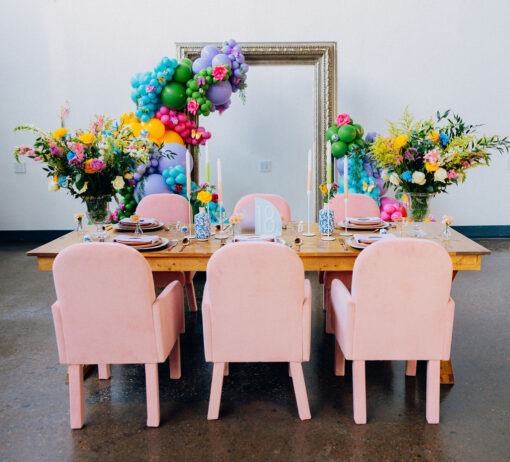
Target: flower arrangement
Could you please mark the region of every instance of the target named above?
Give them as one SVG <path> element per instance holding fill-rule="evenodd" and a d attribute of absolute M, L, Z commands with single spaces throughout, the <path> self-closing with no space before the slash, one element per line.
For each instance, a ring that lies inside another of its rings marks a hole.
<path fill-rule="evenodd" d="M 155 145 L 147 140 L 135 138 L 131 127 L 102 116 L 97 116 L 91 123 L 88 131 L 77 130 L 73 133 L 62 127 L 49 134 L 31 125 L 17 126 L 14 131 L 28 131 L 38 134 L 33 147 L 23 146 L 15 148 L 14 155 L 18 162 L 21 155 L 46 164 L 43 168 L 50 179 L 49 188 L 52 192 L 65 188 L 74 197 L 85 199 L 89 197 L 111 197 L 126 186 L 126 180 L 131 179 L 137 167 L 148 161 L 150 153 L 154 151 Z"/>
<path fill-rule="evenodd" d="M 230 216 L 229 221 L 229 223 L 233 225 L 236 225 L 240 223 L 244 218 L 243 214 L 239 213 L 234 213 Z"/>
<path fill-rule="evenodd" d="M 382 176 L 386 183 L 394 186 L 399 193 L 403 192 L 430 194 L 444 192 L 449 185 L 465 181 L 467 169 L 474 167 L 489 164 L 492 149 L 502 152 L 510 150 L 510 141 L 508 137 L 476 135 L 477 126 L 467 124 L 457 115 L 448 110 L 442 114 L 437 112 L 435 121 L 431 118 L 427 120 L 415 120 L 406 108 L 400 120 L 395 123 L 389 122 L 389 136 L 378 136 L 374 141 L 370 150 L 373 159 L 383 169 Z"/>
<path fill-rule="evenodd" d="M 328 192 L 327 185 L 328 184 L 324 183 L 319 186 L 319 189 L 323 195 L 323 201 L 324 203 L 328 203 L 331 198 L 335 195 L 336 195 L 339 189 L 339 185 L 336 183 L 332 183 L 330 189 L 329 194 Z"/>

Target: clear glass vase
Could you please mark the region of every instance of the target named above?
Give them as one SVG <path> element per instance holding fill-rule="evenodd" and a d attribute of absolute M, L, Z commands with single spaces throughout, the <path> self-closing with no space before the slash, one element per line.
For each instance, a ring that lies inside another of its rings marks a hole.
<path fill-rule="evenodd" d="M 92 223 L 96 225 L 96 232 L 92 234 L 92 238 L 102 240 L 109 238 L 109 233 L 105 229 L 105 223 L 107 222 L 109 215 L 109 211 L 108 206 L 111 198 L 108 196 L 101 196 L 99 197 L 88 197 L 84 199 L 87 207 L 87 217 Z"/>
<path fill-rule="evenodd" d="M 413 227 L 408 234 L 413 237 L 423 237 L 428 234 L 421 227 L 422 223 L 427 219 L 429 212 L 430 201 L 435 194 L 433 193 L 412 193 L 406 192 L 407 198 L 407 216 L 413 220 Z"/>

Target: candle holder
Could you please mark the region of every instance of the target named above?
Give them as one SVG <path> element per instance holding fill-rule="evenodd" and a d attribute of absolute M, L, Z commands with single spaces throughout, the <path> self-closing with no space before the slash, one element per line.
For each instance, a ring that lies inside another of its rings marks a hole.
<path fill-rule="evenodd" d="M 219 203 L 218 201 L 219 209 L 219 213 L 220 229 L 218 233 L 216 233 L 215 238 L 218 239 L 227 239 L 229 235 L 225 232 L 224 227 L 224 222 L 225 212 L 223 209 L 223 203 L 221 200 Z"/>
<path fill-rule="evenodd" d="M 307 232 L 302 234 L 303 236 L 310 237 L 315 236 L 316 234 L 310 231 L 310 207 L 311 191 L 307 191 L 307 224 L 308 222 L 307 228 Z"/>
<path fill-rule="evenodd" d="M 188 235 L 188 239 L 192 239 L 196 237 L 194 234 L 191 234 L 191 229 L 193 224 L 192 217 L 192 216 L 191 195 L 188 193 L 189 211 L 189 224 Z"/>
<path fill-rule="evenodd" d="M 327 229 L 327 235 L 321 237 L 321 240 L 326 241 L 331 241 L 335 240 L 335 237 L 331 236 L 329 221 L 330 220 L 330 216 L 329 211 L 330 213 L 329 200 L 330 196 L 331 184 L 327 184 L 327 194 L 328 202 L 326 203 L 327 213 L 327 218 L 328 222 Z M 333 232 L 334 230 L 334 217 L 333 219 Z"/>
<path fill-rule="evenodd" d="M 347 212 L 348 204 L 348 194 L 347 196 L 344 192 L 344 210 L 345 214 L 344 221 L 344 228 L 345 228 L 344 232 L 340 233 L 340 236 L 352 236 L 353 234 L 349 232 L 347 228 L 348 218 Z"/>

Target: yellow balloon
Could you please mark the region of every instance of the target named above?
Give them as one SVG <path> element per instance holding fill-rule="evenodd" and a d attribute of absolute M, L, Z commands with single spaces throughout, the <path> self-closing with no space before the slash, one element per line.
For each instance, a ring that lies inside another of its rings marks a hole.
<path fill-rule="evenodd" d="M 176 143 L 184 146 L 185 144 L 181 136 L 176 132 L 172 130 L 169 130 L 164 133 L 164 135 L 162 139 L 163 143 Z"/>
<path fill-rule="evenodd" d="M 149 135 L 148 139 L 152 142 L 157 144 L 158 146 L 162 146 L 161 145 L 163 141 L 163 137 L 157 138 L 154 137 Z"/>
<path fill-rule="evenodd" d="M 141 133 L 142 125 L 139 123 L 137 122 L 133 122 L 129 124 L 131 127 L 133 131 L 134 136 L 136 137 L 140 136 L 140 131 Z"/>
<path fill-rule="evenodd" d="M 154 138 L 157 139 L 161 138 L 164 134 L 165 130 L 165 126 L 164 125 L 160 120 L 156 118 L 151 118 L 147 123 L 143 123 L 142 126 L 143 128 L 148 130 L 149 134 L 149 136 Z"/>

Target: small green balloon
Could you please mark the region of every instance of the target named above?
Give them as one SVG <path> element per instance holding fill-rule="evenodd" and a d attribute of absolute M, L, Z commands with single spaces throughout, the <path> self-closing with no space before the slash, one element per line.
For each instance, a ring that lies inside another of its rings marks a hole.
<path fill-rule="evenodd" d="M 212 102 L 209 100 L 207 100 L 205 104 L 206 104 L 208 110 L 210 110 L 210 109 L 212 106 Z"/>
<path fill-rule="evenodd" d="M 208 75 L 206 78 L 206 80 L 207 84 L 211 84 L 212 80 L 212 77 Z"/>
<path fill-rule="evenodd" d="M 192 78 L 193 74 L 191 69 L 188 65 L 184 64 L 179 64 L 175 69 L 173 79 L 178 82 L 185 83 L 191 78 Z"/>
<path fill-rule="evenodd" d="M 207 111 L 203 111 L 203 114 L 201 115 L 206 116 L 210 115 L 210 110 L 208 109 Z"/>
<path fill-rule="evenodd" d="M 195 91 L 199 89 L 197 82 L 194 79 L 189 82 L 188 83 L 188 87 L 193 91 Z"/>
<path fill-rule="evenodd" d="M 200 106 L 206 103 L 204 102 L 206 101 L 205 98 L 201 97 L 196 100 L 197 102 Z"/>
<path fill-rule="evenodd" d="M 338 132 L 338 136 L 340 140 L 346 143 L 350 143 L 351 142 L 356 138 L 356 134 L 357 134 L 356 130 L 353 126 L 349 125 L 344 125 L 339 128 Z"/>
<path fill-rule="evenodd" d="M 331 148 L 331 152 L 334 158 L 338 158 L 342 157 L 346 154 L 348 149 L 346 143 L 342 141 L 336 141 L 332 143 Z"/>
<path fill-rule="evenodd" d="M 164 105 L 171 109 L 178 110 L 182 109 L 186 103 L 186 90 L 183 84 L 178 82 L 172 81 L 164 87 L 161 93 L 161 100 Z"/>
<path fill-rule="evenodd" d="M 201 97 L 201 94 L 199 92 L 195 91 L 196 92 L 193 92 L 191 96 L 193 99 L 197 99 Z"/>
<path fill-rule="evenodd" d="M 192 66 L 192 61 L 188 58 L 183 58 L 179 61 L 179 65 L 180 64 L 186 65 L 191 68 Z"/>
<path fill-rule="evenodd" d="M 202 104 L 200 107 L 201 111 L 204 112 L 208 110 L 207 104 Z"/>
<path fill-rule="evenodd" d="M 326 132 L 326 136 L 327 140 L 332 141 L 333 134 L 334 135 L 338 135 L 338 127 L 334 126 L 332 126 L 328 128 Z"/>

